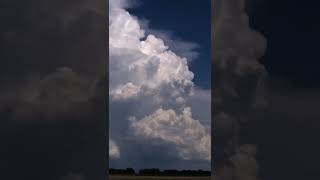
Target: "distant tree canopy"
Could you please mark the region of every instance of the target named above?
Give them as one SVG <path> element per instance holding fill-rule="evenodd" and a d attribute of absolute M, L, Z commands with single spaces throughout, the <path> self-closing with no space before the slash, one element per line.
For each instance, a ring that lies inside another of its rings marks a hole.
<path fill-rule="evenodd" d="M 186 177 L 191 176 L 211 176 L 211 172 L 210 171 L 198 170 L 173 170 L 175 169 L 169 170 L 165 170 L 161 171 L 161 170 L 156 168 L 146 169 L 142 169 L 140 170 L 136 173 L 134 169 L 130 168 L 124 169 L 115 169 L 111 168 L 110 170 L 109 168 L 109 174 L 112 175 L 128 175 L 147 176 L 182 176 Z"/>
<path fill-rule="evenodd" d="M 131 168 L 123 169 L 111 169 L 113 168 L 109 169 L 109 174 L 114 175 L 136 175 L 135 170 Z"/>

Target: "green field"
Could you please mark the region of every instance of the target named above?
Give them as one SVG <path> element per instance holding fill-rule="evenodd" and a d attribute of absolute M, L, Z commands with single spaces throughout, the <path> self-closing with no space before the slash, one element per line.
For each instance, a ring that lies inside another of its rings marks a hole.
<path fill-rule="evenodd" d="M 144 176 L 110 176 L 110 180 L 210 180 L 210 177 L 166 177 Z"/>

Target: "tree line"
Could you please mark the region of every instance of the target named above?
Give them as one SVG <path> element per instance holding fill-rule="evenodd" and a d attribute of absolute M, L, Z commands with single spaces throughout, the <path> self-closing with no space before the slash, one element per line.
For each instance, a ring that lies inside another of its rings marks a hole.
<path fill-rule="evenodd" d="M 139 176 L 182 176 L 186 177 L 191 176 L 211 176 L 211 172 L 209 171 L 205 171 L 200 169 L 198 170 L 174 170 L 176 169 L 169 170 L 165 170 L 161 171 L 161 170 L 156 168 L 146 169 L 142 169 L 136 172 L 135 170 L 131 168 L 121 169 L 116 169 L 110 168 L 109 170 L 109 174 L 112 175 L 120 175 Z"/>

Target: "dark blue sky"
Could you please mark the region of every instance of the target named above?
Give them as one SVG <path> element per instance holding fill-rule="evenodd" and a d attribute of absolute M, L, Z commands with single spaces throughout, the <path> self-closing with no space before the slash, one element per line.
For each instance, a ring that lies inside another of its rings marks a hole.
<path fill-rule="evenodd" d="M 319 69 L 320 63 L 319 59 L 320 25 L 319 21 L 320 15 L 319 11 L 320 1 L 308 0 L 302 2 L 297 0 L 260 0 L 252 9 L 248 8 L 252 27 L 260 32 L 262 32 L 267 39 L 268 43 L 267 51 L 262 61 L 265 65 L 268 72 L 273 80 L 278 80 L 287 81 L 297 88 L 320 88 L 320 73 Z"/>
<path fill-rule="evenodd" d="M 173 35 L 174 39 L 197 43 L 200 47 L 195 50 L 199 53 L 199 57 L 188 63 L 191 70 L 195 75 L 194 83 L 203 88 L 209 89 L 211 85 L 211 61 L 210 57 L 211 37 L 211 0 L 162 0 L 158 1 L 150 0 L 139 0 L 139 6 L 129 10 L 129 12 L 141 19 L 146 19 L 150 22 L 149 27 L 152 29 L 170 31 Z"/>

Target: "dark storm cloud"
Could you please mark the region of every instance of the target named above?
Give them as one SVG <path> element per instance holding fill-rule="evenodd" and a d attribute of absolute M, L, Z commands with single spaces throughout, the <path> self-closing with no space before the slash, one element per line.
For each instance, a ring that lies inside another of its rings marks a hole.
<path fill-rule="evenodd" d="M 107 51 L 106 2 L 99 0 L 93 1 L 81 0 L 73 1 L 35 0 L 22 1 L 12 0 L 5 0 L 0 2 L 1 9 L 0 14 L 1 23 L 0 36 L 0 79 L 1 83 L 0 90 L 0 120 L 2 147 L 0 152 L 1 160 L 1 179 L 100 179 L 105 178 L 105 171 L 107 152 L 107 131 L 106 106 L 107 87 L 106 83 Z"/>
<path fill-rule="evenodd" d="M 178 55 L 182 57 L 186 57 L 189 62 L 199 58 L 199 54 L 198 50 L 201 48 L 199 44 L 182 40 L 176 37 L 175 36 L 173 32 L 166 30 L 162 30 L 154 29 L 150 28 L 148 20 L 141 20 L 140 23 L 143 29 L 145 29 L 146 33 L 149 34 L 155 34 L 164 41 L 164 43 L 168 46 Z"/>
<path fill-rule="evenodd" d="M 265 69 L 259 62 L 266 49 L 265 41 L 257 32 L 243 33 L 243 27 L 238 27 L 245 24 L 249 25 L 245 15 L 233 17 L 239 10 L 223 13 L 223 9 L 234 9 L 242 6 L 233 1 L 215 1 L 217 10 L 213 13 L 214 29 L 220 29 L 213 38 L 214 42 L 213 51 L 215 60 L 213 73 L 216 78 L 213 84 L 216 94 L 213 100 L 213 158 L 217 163 L 213 165 L 216 173 L 215 179 L 256 179 L 260 177 L 264 179 L 311 179 L 319 175 L 318 171 L 319 153 L 320 145 L 316 143 L 319 136 L 319 102 L 320 96 L 318 88 L 309 88 L 318 83 L 316 73 L 312 73 L 312 68 L 300 71 L 302 67 L 317 67 L 316 63 L 309 63 L 308 58 L 297 66 L 294 61 L 302 61 L 298 57 L 301 52 L 307 51 L 309 55 L 316 51 L 310 50 L 315 47 L 312 43 L 301 43 L 307 47 L 302 48 L 299 42 L 293 44 L 299 51 L 292 51 L 291 42 L 283 37 L 289 34 L 293 38 L 300 39 L 300 33 L 293 34 L 290 32 L 298 30 L 291 25 L 297 26 L 298 21 L 302 20 L 304 25 L 309 18 L 298 15 L 299 19 L 293 19 L 298 13 L 290 7 L 288 11 L 294 11 L 293 15 L 287 15 L 283 7 L 294 4 L 293 2 L 284 2 L 279 9 L 278 1 L 274 1 L 275 8 L 287 18 L 290 16 L 290 22 L 296 22 L 289 25 L 279 26 L 274 23 L 272 27 L 269 22 L 279 17 L 258 18 L 254 16 L 258 10 L 265 11 L 267 7 L 262 7 L 268 1 L 247 1 L 246 8 L 253 16 L 258 27 L 263 29 L 267 35 L 270 42 L 265 63 L 271 76 L 267 74 Z M 244 73 L 234 73 L 242 58 L 249 63 L 250 59 L 256 59 L 255 65 L 245 69 Z M 282 75 L 294 71 L 295 77 L 288 78 Z M 304 88 L 298 88 L 296 81 L 299 81 L 303 79 Z M 223 69 L 218 67 L 217 63 L 226 62 Z M 277 61 L 277 65 L 266 62 L 270 60 Z M 295 71 L 289 70 L 292 66 L 299 70 Z M 303 27 L 305 31 L 309 31 L 306 26 L 299 26 L 299 28 Z M 309 74 L 313 74 L 312 78 L 305 79 Z M 218 56 L 224 51 L 226 56 Z M 286 42 L 286 44 L 281 44 L 278 40 Z M 301 38 L 306 39 L 305 33 Z M 296 8 L 300 9 L 300 2 Z M 238 147 L 234 142 L 240 143 Z M 312 12 L 310 7 L 307 12 Z M 224 19 L 222 14 L 227 14 Z M 246 177 L 249 173 L 252 176 Z M 222 59 L 227 56 L 226 60 Z M 279 31 L 281 35 L 277 35 Z M 258 161 L 254 159 L 258 157 Z"/>
<path fill-rule="evenodd" d="M 294 123 L 298 123 L 302 121 L 307 125 L 308 124 L 316 123 L 318 121 L 318 117 L 320 117 L 320 113 L 318 110 L 320 97 L 319 88 L 296 88 L 288 83 L 280 82 L 282 83 L 278 85 L 272 84 L 274 86 L 269 87 L 270 101 L 270 105 L 269 114 L 275 116 L 284 118 Z"/>
<path fill-rule="evenodd" d="M 319 176 L 318 166 L 320 158 L 319 153 L 320 147 L 318 141 L 320 124 L 319 121 L 319 73 L 318 69 L 319 65 L 318 60 L 319 24 L 317 20 L 319 17 L 319 1 L 295 1 L 259 0 L 255 2 L 251 0 L 252 5 L 248 9 L 251 16 L 252 27 L 259 29 L 268 37 L 268 49 L 263 61 L 270 75 L 270 83 L 268 87 L 270 105 L 268 110 L 265 114 L 265 120 L 254 125 L 255 129 L 255 136 L 259 138 L 259 143 L 261 172 L 265 179 L 317 179 Z"/>
<path fill-rule="evenodd" d="M 46 74 L 62 66 L 66 66 L 76 71 L 93 74 L 105 72 L 102 66 L 106 64 L 102 60 L 105 55 L 105 41 L 100 35 L 106 34 L 105 30 L 104 17 L 99 14 L 85 5 L 90 3 L 69 1 L 48 1 L 1 1 L 1 7 L 5 9 L 1 13 L 1 46 L 3 50 L 1 54 L 2 65 L 1 68 L 1 79 L 13 78 L 18 79 L 26 78 L 25 76 L 31 73 L 38 73 L 42 75 Z M 15 71 L 15 78 L 12 75 Z"/>
<path fill-rule="evenodd" d="M 255 135 L 259 137 L 259 142 L 261 149 L 260 160 L 262 168 L 261 170 L 264 176 L 269 178 L 276 179 L 290 178 L 291 179 L 311 178 L 318 176 L 318 170 L 317 165 L 320 159 L 319 153 L 320 147 L 317 140 L 319 136 L 319 129 L 320 125 L 319 120 L 320 115 L 319 108 L 320 96 L 319 89 L 313 88 L 296 88 L 288 83 L 282 81 L 282 82 L 272 83 L 269 91 L 270 107 L 265 115 L 266 116 L 266 120 L 259 123 L 256 127 L 258 130 Z"/>
<path fill-rule="evenodd" d="M 259 165 L 256 159 L 256 147 L 251 125 L 262 120 L 263 115 L 268 105 L 267 96 L 265 88 L 268 76 L 264 67 L 259 61 L 264 54 L 266 49 L 266 40 L 263 35 L 251 28 L 249 22 L 249 18 L 245 12 L 246 0 L 216 0 L 213 1 L 212 18 L 212 46 L 213 98 L 212 105 L 213 121 L 212 125 L 213 131 L 213 146 L 212 150 L 213 164 L 213 168 L 216 179 L 258 179 Z"/>

